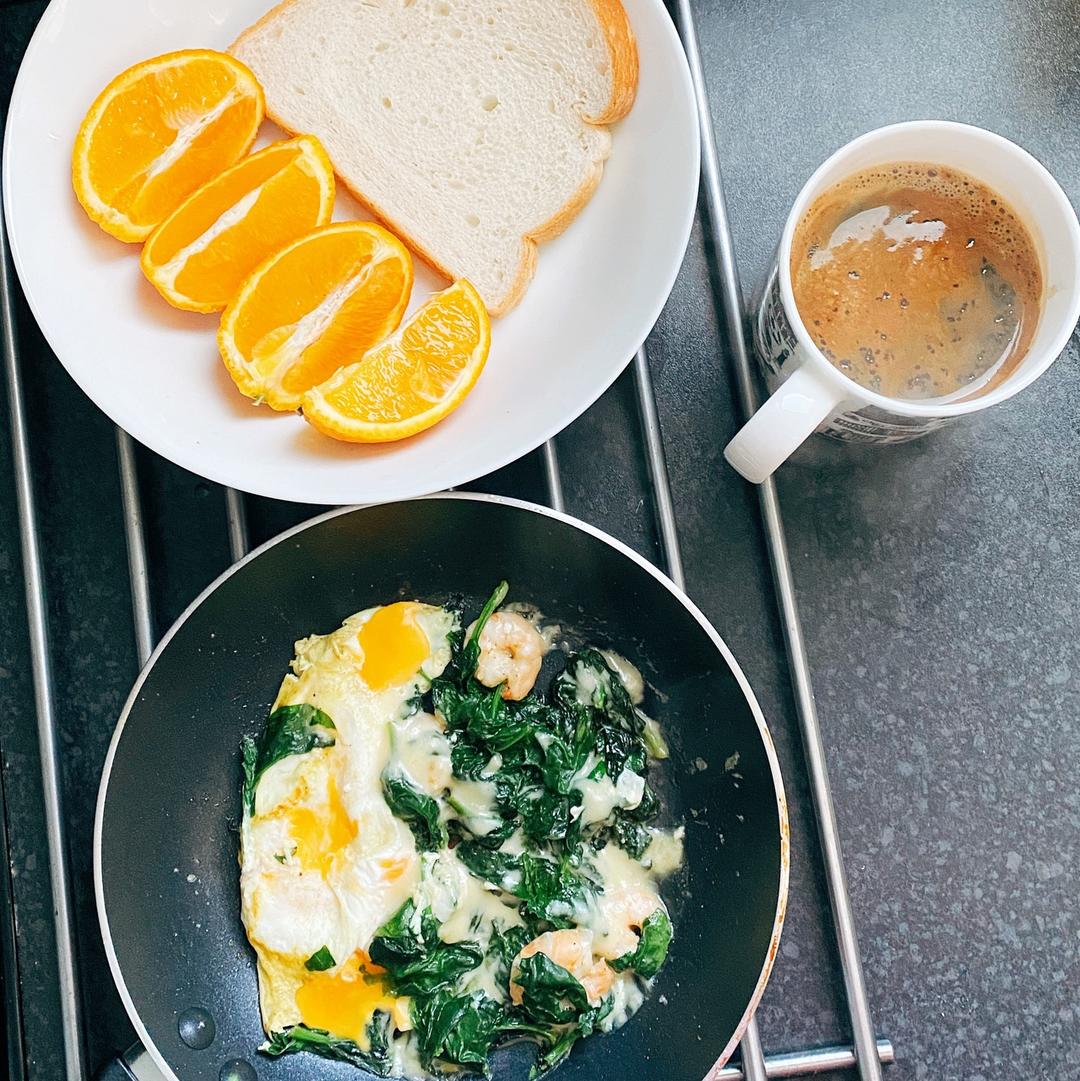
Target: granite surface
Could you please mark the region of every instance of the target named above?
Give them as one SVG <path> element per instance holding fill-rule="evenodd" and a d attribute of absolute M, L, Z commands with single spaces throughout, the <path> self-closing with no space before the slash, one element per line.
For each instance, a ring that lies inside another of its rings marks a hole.
<path fill-rule="evenodd" d="M 1080 663 L 1076 609 L 1080 596 L 1079 345 L 1075 336 L 1067 354 L 1036 386 L 1006 405 L 908 446 L 878 450 L 811 440 L 779 476 L 876 1026 L 895 1042 L 898 1059 L 888 1078 L 987 1081 L 1007 1076 L 1049 1081 L 1080 1077 L 1080 919 L 1076 904 L 1080 799 L 1070 781 L 1080 755 Z M 859 2 L 757 4 L 699 0 L 696 11 L 740 266 L 747 290 L 765 268 L 788 206 L 812 167 L 851 136 L 892 120 L 936 115 L 980 123 L 1019 141 L 1044 161 L 1076 202 L 1080 197 L 1080 4 Z M 739 423 L 713 299 L 708 243 L 699 223 L 671 300 L 649 341 L 690 589 L 740 659 L 768 716 L 781 753 L 793 818 L 792 897 L 780 959 L 758 1015 L 769 1050 L 845 1041 L 849 1035 L 794 713 L 754 492 L 722 464 L 721 448 Z M 110 730 L 136 671 L 113 430 L 68 378 L 20 305 L 19 332 L 44 549 L 89 1059 L 95 1067 L 133 1038 L 107 972 L 96 928 L 90 877 L 91 813 Z M 0 515 L 0 746 L 10 828 L 29 1077 L 49 1081 L 61 1075 L 47 880 L 17 526 L 11 513 Z M 632 381 L 628 375 L 557 441 L 570 509 L 659 560 Z M 161 632 L 229 561 L 222 491 L 144 451 L 139 453 L 157 629 Z M 0 6 L 0 100 L 6 101 L 19 59 L 44 4 L 37 1 Z M 536 453 L 472 487 L 544 500 L 543 466 Z M 265 539 L 319 509 L 249 499 L 252 540 Z M 0 506 L 13 508 L 11 453 L 5 425 L 0 442 Z"/>

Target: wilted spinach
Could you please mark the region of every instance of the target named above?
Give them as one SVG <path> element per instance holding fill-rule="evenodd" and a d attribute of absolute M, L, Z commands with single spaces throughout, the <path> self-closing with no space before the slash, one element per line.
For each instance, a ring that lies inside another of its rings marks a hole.
<path fill-rule="evenodd" d="M 423 909 L 418 918 L 415 904 L 410 898 L 390 920 L 377 931 L 369 950 L 371 961 L 387 970 L 385 978 L 391 990 L 398 995 L 422 996 L 452 986 L 460 977 L 478 966 L 484 960 L 484 951 L 473 942 L 443 943 L 439 937 L 437 922 L 429 909 Z"/>
<path fill-rule="evenodd" d="M 325 712 L 308 703 L 280 707 L 271 713 L 257 739 L 245 736 L 242 742 L 242 756 L 244 777 L 243 794 L 244 802 L 249 814 L 255 814 L 255 791 L 262 774 L 274 763 L 289 756 L 307 753 L 315 749 L 333 746 L 335 725 Z"/>
<path fill-rule="evenodd" d="M 666 958 L 672 937 L 672 927 L 668 915 L 662 908 L 658 908 L 643 922 L 639 943 L 635 950 L 609 962 L 616 971 L 631 969 L 644 979 L 651 979 L 658 973 Z"/>
<path fill-rule="evenodd" d="M 324 945 L 305 961 L 305 968 L 310 971 L 324 971 L 334 967 L 336 962 L 328 947 Z"/>
<path fill-rule="evenodd" d="M 506 1013 L 502 1006 L 478 990 L 470 994 L 456 995 L 446 992 L 414 999 L 411 1008 L 411 1016 L 423 1065 L 428 1069 L 435 1061 L 474 1067 L 486 1074 L 488 1056 L 494 1043 L 504 1032 Z"/>
<path fill-rule="evenodd" d="M 447 844 L 448 836 L 445 826 L 441 823 L 438 803 L 430 796 L 413 787 L 403 774 L 387 771 L 382 776 L 383 795 L 391 811 L 408 825 L 414 836 L 418 850 L 424 851 L 437 851 Z"/>
<path fill-rule="evenodd" d="M 522 1000 L 521 1007 L 524 1013 L 534 1021 L 555 1024 L 564 1024 L 575 1020 L 579 1014 L 589 1009 L 588 997 L 584 987 L 570 972 L 549 958 L 546 954 L 538 952 L 521 960 L 513 979 L 522 989 Z"/>
<path fill-rule="evenodd" d="M 260 1050 L 265 1054 L 275 1057 L 291 1052 L 308 1051 L 326 1058 L 342 1061 L 368 1070 L 380 1076 L 388 1076 L 392 1065 L 390 1050 L 390 1018 L 386 1011 L 375 1011 L 366 1031 L 370 1046 L 369 1050 L 363 1050 L 353 1041 L 333 1036 L 324 1030 L 298 1024 L 288 1029 L 272 1033 L 270 1039 Z"/>
<path fill-rule="evenodd" d="M 527 852 L 517 855 L 489 849 L 474 842 L 462 842 L 455 850 L 456 855 L 475 876 L 521 899 L 524 913 L 536 920 L 544 921 L 556 928 L 571 927 L 574 909 L 595 886 L 576 871 L 569 858 L 551 859 Z"/>
<path fill-rule="evenodd" d="M 565 1060 L 578 1040 L 592 1034 L 610 1013 L 613 1007 L 613 999 L 609 996 L 593 1007 L 580 1014 L 575 1022 L 564 1029 L 556 1029 L 551 1032 L 548 1040 L 530 1071 L 530 1081 L 535 1081 L 555 1068 Z"/>

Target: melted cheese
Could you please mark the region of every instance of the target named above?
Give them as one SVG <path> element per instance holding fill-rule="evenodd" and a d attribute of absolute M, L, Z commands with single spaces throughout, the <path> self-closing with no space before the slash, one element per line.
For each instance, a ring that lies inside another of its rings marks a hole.
<path fill-rule="evenodd" d="M 626 769 L 613 781 L 606 773 L 598 777 L 590 776 L 601 762 L 594 752 L 589 757 L 573 779 L 573 786 L 583 795 L 580 816 L 585 827 L 608 820 L 616 809 L 631 809 L 639 805 L 644 793 L 644 778 Z"/>
<path fill-rule="evenodd" d="M 603 891 L 590 900 L 587 911 L 580 922 L 593 931 L 595 953 L 611 961 L 633 951 L 638 944 L 640 926 L 650 914 L 663 906 L 655 880 L 647 869 L 614 844 L 608 844 L 592 859 L 593 868 L 602 883 Z"/>
<path fill-rule="evenodd" d="M 453 777 L 448 798 L 450 804 L 471 832 L 477 836 L 486 836 L 502 825 L 503 820 L 497 809 L 496 802 L 496 788 L 494 783 L 481 779 L 469 781 Z"/>
<path fill-rule="evenodd" d="M 672 874 L 681 866 L 684 856 L 684 844 L 685 828 L 681 826 L 673 830 L 650 829 L 651 840 L 642 857 L 642 864 L 646 867 L 658 878 L 663 878 Z"/>
<path fill-rule="evenodd" d="M 614 671 L 625 688 L 633 704 L 640 705 L 644 699 L 644 680 L 638 668 L 622 655 L 610 650 L 602 650 L 601 654 Z"/>

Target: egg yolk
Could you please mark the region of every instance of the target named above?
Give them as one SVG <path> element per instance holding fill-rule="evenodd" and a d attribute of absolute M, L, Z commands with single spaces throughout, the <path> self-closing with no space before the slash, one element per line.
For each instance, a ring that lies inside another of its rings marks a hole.
<path fill-rule="evenodd" d="M 365 1049 L 368 1045 L 366 1028 L 374 1012 L 381 1009 L 395 1016 L 399 1001 L 389 994 L 382 979 L 365 966 L 363 956 L 359 951 L 337 970 L 309 974 L 296 993 L 296 1004 L 304 1024 L 309 1027 L 323 1029 L 338 1037 L 349 1039 Z"/>
<path fill-rule="evenodd" d="M 416 620 L 417 604 L 410 602 L 398 602 L 378 609 L 359 630 L 358 643 L 363 653 L 360 674 L 371 689 L 379 692 L 414 677 L 430 653 L 428 638 Z"/>
<path fill-rule="evenodd" d="M 296 854 L 303 870 L 315 870 L 324 875 L 330 868 L 337 853 L 351 842 L 357 835 L 357 825 L 349 816 L 342 801 L 336 780 L 331 774 L 328 780 L 328 802 L 324 807 L 290 806 L 286 813 L 290 833 L 297 846 Z"/>

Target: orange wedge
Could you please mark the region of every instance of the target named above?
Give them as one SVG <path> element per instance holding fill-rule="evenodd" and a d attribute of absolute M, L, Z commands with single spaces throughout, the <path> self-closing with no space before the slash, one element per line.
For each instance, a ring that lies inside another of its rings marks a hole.
<path fill-rule="evenodd" d="M 331 219 L 334 202 L 334 175 L 332 166 L 319 141 L 310 135 L 274 144 L 245 159 L 189 196 L 151 235 L 142 251 L 141 266 L 146 276 L 168 302 L 181 309 L 201 312 L 222 311 L 254 269 L 273 253 Z"/>
<path fill-rule="evenodd" d="M 251 146 L 264 112 L 264 94 L 252 71 L 231 56 L 210 50 L 185 50 L 141 62 L 116 77 L 95 100 L 78 131 L 73 154 L 73 182 L 76 195 L 89 216 L 111 235 L 128 242 L 141 241 L 194 191 L 240 159 Z"/>
<path fill-rule="evenodd" d="M 224 312 L 217 340 L 224 363 L 241 392 L 278 410 L 297 409 L 306 391 L 329 378 L 337 369 L 355 361 L 397 327 L 406 308 L 413 281 L 412 257 L 397 238 L 373 222 L 344 222 L 319 228 L 273 255 L 254 271 Z"/>
<path fill-rule="evenodd" d="M 324 434 L 350 442 L 384 442 L 405 438 L 431 427 L 460 405 L 475 384 L 485 364 L 490 346 L 490 319 L 483 302 L 471 284 L 463 279 L 430 300 L 393 336 L 369 351 L 360 361 L 341 370 L 303 396 L 303 416 Z"/>

